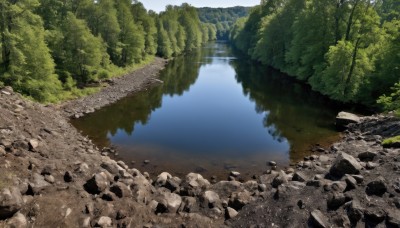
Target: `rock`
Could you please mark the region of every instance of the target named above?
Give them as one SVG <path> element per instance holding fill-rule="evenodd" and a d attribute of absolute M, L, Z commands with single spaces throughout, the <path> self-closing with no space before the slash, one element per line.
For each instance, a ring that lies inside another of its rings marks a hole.
<path fill-rule="evenodd" d="M 90 227 L 90 222 L 91 218 L 88 216 L 84 217 L 81 221 L 83 222 L 81 222 L 82 226 L 80 226 L 86 228 Z"/>
<path fill-rule="evenodd" d="M 334 181 L 336 182 L 332 182 L 331 185 L 331 189 L 336 192 L 344 192 L 346 190 L 347 186 L 346 182 L 344 181 Z"/>
<path fill-rule="evenodd" d="M 128 212 L 122 209 L 121 209 L 119 210 L 118 210 L 117 214 L 116 219 L 119 220 L 126 218 L 128 216 Z"/>
<path fill-rule="evenodd" d="M 358 158 L 362 161 L 364 162 L 373 161 L 373 160 L 377 155 L 377 153 L 373 152 L 366 151 L 368 152 L 363 152 L 359 154 L 358 153 Z"/>
<path fill-rule="evenodd" d="M 156 211 L 158 204 L 158 202 L 154 200 L 152 200 L 152 202 L 151 200 L 147 206 L 154 212 Z"/>
<path fill-rule="evenodd" d="M 178 178 L 174 178 L 176 177 L 172 178 L 171 178 L 167 180 L 164 187 L 168 189 L 172 192 L 179 192 L 180 188 L 180 184 L 181 180 Z"/>
<path fill-rule="evenodd" d="M 105 172 L 101 172 L 94 175 L 94 176 L 85 183 L 84 187 L 86 191 L 92 194 L 98 194 L 105 190 L 108 186 L 109 185 L 106 173 Z"/>
<path fill-rule="evenodd" d="M 277 166 L 277 163 L 274 161 L 269 161 L 268 164 L 270 166 Z"/>
<path fill-rule="evenodd" d="M 200 199 L 203 206 L 203 207 L 208 208 L 212 208 L 216 207 L 221 204 L 219 195 L 213 191 L 205 191 L 201 197 Z"/>
<path fill-rule="evenodd" d="M 382 177 L 378 177 L 377 180 L 372 181 L 367 185 L 366 192 L 369 195 L 374 195 L 381 196 L 387 192 L 387 188 L 386 186 L 385 179 Z"/>
<path fill-rule="evenodd" d="M 254 199 L 251 195 L 247 190 L 245 190 L 241 192 L 236 192 L 232 193 L 228 203 L 228 205 L 236 210 L 239 210 L 244 206 L 248 204 L 254 200 Z"/>
<path fill-rule="evenodd" d="M 114 175 L 115 175 L 119 174 L 119 170 L 122 168 L 114 161 L 108 160 L 110 161 L 103 161 L 101 165 L 100 165 L 102 168 L 106 170 L 110 173 Z"/>
<path fill-rule="evenodd" d="M 68 183 L 73 181 L 73 177 L 71 173 L 68 171 L 66 171 L 64 175 L 64 181 Z"/>
<path fill-rule="evenodd" d="M 232 171 L 231 170 L 230 175 L 234 177 L 239 177 L 240 175 L 240 173 L 236 171 Z"/>
<path fill-rule="evenodd" d="M 143 163 L 145 164 L 149 164 L 150 162 L 150 160 L 144 160 Z"/>
<path fill-rule="evenodd" d="M 343 193 L 333 192 L 335 193 L 330 193 L 328 197 L 327 203 L 328 209 L 332 210 L 336 210 L 340 207 L 345 204 L 346 200 L 346 198 Z"/>
<path fill-rule="evenodd" d="M 328 218 L 319 210 L 315 210 L 311 212 L 311 214 L 310 218 L 314 226 L 320 228 L 326 228 L 330 227 L 328 222 Z"/>
<path fill-rule="evenodd" d="M 52 184 L 55 182 L 55 178 L 51 175 L 45 175 L 45 177 L 44 177 L 46 181 Z"/>
<path fill-rule="evenodd" d="M 31 139 L 29 142 L 29 148 L 31 151 L 35 151 L 36 149 L 39 145 L 39 141 L 35 139 Z"/>
<path fill-rule="evenodd" d="M 108 190 L 106 190 L 100 195 L 101 199 L 102 199 L 106 201 L 115 201 L 116 199 L 116 195 L 112 192 Z"/>
<path fill-rule="evenodd" d="M 75 170 L 75 172 L 83 174 L 87 174 L 87 173 L 89 170 L 89 165 L 86 163 L 81 163 L 79 164 L 78 165 L 78 166 Z"/>
<path fill-rule="evenodd" d="M 300 209 L 304 209 L 305 207 L 305 202 L 304 204 L 303 200 L 299 200 L 297 203 L 297 205 Z"/>
<path fill-rule="evenodd" d="M 400 209 L 400 197 L 396 197 L 393 199 L 393 203 L 396 207 L 396 208 Z"/>
<path fill-rule="evenodd" d="M 330 170 L 330 174 L 334 176 L 342 176 L 346 174 L 358 174 L 362 168 L 362 167 L 358 161 L 353 157 L 343 152 L 336 158 L 336 159 L 333 163 L 333 164 Z"/>
<path fill-rule="evenodd" d="M 28 225 L 26 217 L 22 214 L 18 212 L 12 217 L 12 218 L 7 221 L 7 228 L 24 228 Z"/>
<path fill-rule="evenodd" d="M 22 140 L 17 140 L 13 142 L 12 145 L 15 149 L 18 149 L 29 150 L 29 145 L 26 141 Z"/>
<path fill-rule="evenodd" d="M 104 228 L 111 227 L 112 225 L 112 220 L 111 218 L 106 216 L 103 216 L 101 217 L 97 220 L 96 225 L 97 226 Z"/>
<path fill-rule="evenodd" d="M 180 205 L 179 211 L 188 213 L 192 213 L 198 211 L 198 207 L 196 198 L 192 197 L 183 197 L 182 200 L 181 207 Z"/>
<path fill-rule="evenodd" d="M 273 179 L 272 183 L 271 183 L 274 188 L 278 188 L 277 187 L 282 184 L 288 183 L 288 179 L 286 174 L 282 171 L 280 171 L 278 175 L 279 176 L 277 176 Z"/>
<path fill-rule="evenodd" d="M 0 146 L 0 156 L 2 156 L 6 155 L 6 152 L 4 147 L 2 146 Z"/>
<path fill-rule="evenodd" d="M 325 155 L 320 155 L 319 157 L 319 161 L 322 163 L 327 163 L 331 160 L 330 157 L 329 157 Z"/>
<path fill-rule="evenodd" d="M 267 186 L 264 184 L 259 184 L 258 186 L 258 190 L 261 192 L 265 192 L 267 190 Z"/>
<path fill-rule="evenodd" d="M 45 179 L 43 176 L 37 173 L 34 173 L 32 177 L 29 182 L 29 187 L 35 195 L 38 194 L 46 188 L 50 186 L 50 185 Z"/>
<path fill-rule="evenodd" d="M 400 210 L 388 210 L 388 215 L 387 213 L 386 221 L 389 226 L 388 227 L 392 226 L 393 227 L 399 228 L 400 226 Z"/>
<path fill-rule="evenodd" d="M 133 180 L 133 183 L 130 185 L 133 196 L 134 199 L 138 202 L 143 203 L 147 203 L 147 202 L 150 198 L 151 194 L 156 190 L 154 188 L 149 181 L 145 176 L 140 174 L 141 175 L 137 175 Z"/>
<path fill-rule="evenodd" d="M 172 178 L 172 175 L 167 172 L 165 172 L 161 173 L 160 175 L 158 175 L 156 180 L 155 185 L 159 187 L 161 186 L 165 186 L 166 183 L 168 179 Z"/>
<path fill-rule="evenodd" d="M 176 213 L 178 210 L 182 202 L 182 198 L 178 195 L 174 193 L 164 192 L 166 193 L 163 193 L 159 201 L 159 206 L 157 207 L 161 207 L 165 208 L 165 212 L 174 213 Z"/>
<path fill-rule="evenodd" d="M 40 174 L 43 175 L 51 175 L 54 169 L 55 170 L 56 168 L 54 164 L 48 164 L 50 165 L 45 165 L 42 170 Z"/>
<path fill-rule="evenodd" d="M 195 173 L 189 173 L 185 178 L 184 182 L 182 183 L 182 187 L 181 192 L 183 195 L 194 196 L 195 196 L 199 195 L 202 191 L 210 187 L 210 182 L 204 178 L 203 177 L 202 175 Z"/>
<path fill-rule="evenodd" d="M 230 207 L 227 207 L 225 211 L 225 217 L 226 219 L 230 219 L 236 217 L 238 214 L 238 212 L 234 209 Z"/>
<path fill-rule="evenodd" d="M 334 216 L 331 219 L 331 220 L 336 226 L 334 227 L 351 227 L 351 223 L 349 219 L 346 215 L 340 214 L 338 214 Z"/>
<path fill-rule="evenodd" d="M 132 193 L 128 186 L 127 186 L 123 183 L 119 182 L 114 184 L 110 187 L 110 191 L 114 193 L 117 197 L 121 198 L 126 197 L 131 197 L 132 195 Z"/>
<path fill-rule="evenodd" d="M 4 188 L 0 193 L 0 219 L 6 219 L 11 217 L 18 211 L 22 208 L 23 202 L 22 196 L 18 188 L 14 187 L 10 187 L 12 188 Z"/>
<path fill-rule="evenodd" d="M 370 170 L 374 169 L 380 165 L 377 163 L 371 162 L 367 162 L 366 167 L 369 171 Z"/>
<path fill-rule="evenodd" d="M 348 216 L 350 220 L 352 223 L 356 223 L 360 220 L 362 219 L 364 213 L 364 209 L 361 205 L 359 201 L 354 199 L 355 200 L 352 200 L 348 209 Z"/>
<path fill-rule="evenodd" d="M 352 175 L 352 177 L 356 180 L 358 184 L 360 184 L 364 181 L 364 177 L 361 175 Z"/>
<path fill-rule="evenodd" d="M 357 182 L 355 178 L 347 174 L 345 176 L 345 181 L 347 186 L 346 189 L 348 191 L 356 188 L 357 186 Z"/>
<path fill-rule="evenodd" d="M 296 171 L 298 172 L 295 172 L 293 176 L 292 181 L 304 182 L 308 181 L 309 178 L 302 172 L 300 171 Z"/>
<path fill-rule="evenodd" d="M 354 114 L 346 112 L 340 112 L 336 117 L 336 125 L 339 129 L 343 129 L 343 128 L 347 127 L 348 124 L 355 123 L 359 123 L 361 118 Z"/>
<path fill-rule="evenodd" d="M 375 207 L 368 207 L 364 212 L 365 219 L 370 222 L 377 224 L 380 223 L 384 220 L 386 216 L 386 212 L 382 209 Z"/>

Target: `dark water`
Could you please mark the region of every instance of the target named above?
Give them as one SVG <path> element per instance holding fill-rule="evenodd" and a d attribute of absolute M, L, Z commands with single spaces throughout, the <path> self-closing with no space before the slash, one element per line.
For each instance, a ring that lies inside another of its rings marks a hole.
<path fill-rule="evenodd" d="M 130 165 L 132 160 L 137 162 L 133 167 L 155 174 L 165 171 L 178 175 L 183 175 L 193 171 L 198 172 L 208 177 L 215 175 L 225 178 L 230 170 L 236 170 L 247 176 L 267 170 L 266 161 L 274 160 L 284 167 L 310 153 L 310 147 L 316 144 L 327 145 L 338 137 L 333 125 L 334 118 L 338 110 L 324 98 L 314 93 L 307 87 L 295 82 L 279 72 L 249 63 L 246 59 L 237 58 L 225 43 L 212 43 L 198 51 L 171 61 L 161 75 L 164 84 L 126 98 L 79 120 L 74 120 L 73 124 L 86 135 L 90 136 L 99 146 L 116 146 L 119 151 L 118 158 Z M 142 164 L 145 159 L 152 161 L 147 165 Z"/>

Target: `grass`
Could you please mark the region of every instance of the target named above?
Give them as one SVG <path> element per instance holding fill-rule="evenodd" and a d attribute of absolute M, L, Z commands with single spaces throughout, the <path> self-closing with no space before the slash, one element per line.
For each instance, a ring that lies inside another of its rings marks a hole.
<path fill-rule="evenodd" d="M 385 146 L 383 147 L 387 146 L 387 147 L 392 145 L 395 144 L 400 144 L 400 135 L 398 136 L 397 136 L 385 139 L 382 143 L 382 146 Z"/>
<path fill-rule="evenodd" d="M 63 90 L 52 103 L 62 103 L 62 102 L 75 99 L 88 96 L 97 93 L 101 90 L 102 86 L 101 84 L 99 87 L 88 87 L 81 89 L 79 89 L 75 87 L 69 90 Z M 123 76 L 141 68 L 149 64 L 154 61 L 155 56 L 148 56 L 140 63 L 129 66 L 123 68 L 112 65 L 111 64 L 110 69 L 107 70 L 110 72 L 110 76 L 107 78 L 117 78 Z"/>

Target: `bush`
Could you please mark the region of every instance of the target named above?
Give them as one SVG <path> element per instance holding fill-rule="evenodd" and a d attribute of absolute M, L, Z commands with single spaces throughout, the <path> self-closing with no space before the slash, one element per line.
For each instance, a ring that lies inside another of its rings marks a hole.
<path fill-rule="evenodd" d="M 396 83 L 394 87 L 391 88 L 393 92 L 389 95 L 388 96 L 386 95 L 381 96 L 378 100 L 377 103 L 381 105 L 385 111 L 395 111 L 397 115 L 400 115 L 400 82 L 398 83 Z"/>

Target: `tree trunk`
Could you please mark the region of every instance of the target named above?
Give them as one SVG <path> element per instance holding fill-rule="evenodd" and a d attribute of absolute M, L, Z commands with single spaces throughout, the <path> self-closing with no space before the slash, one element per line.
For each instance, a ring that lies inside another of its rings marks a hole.
<path fill-rule="evenodd" d="M 360 0 L 356 0 L 349 16 L 349 18 L 347 24 L 346 34 L 345 39 L 347 41 L 351 40 L 350 39 L 351 25 L 352 27 L 353 21 L 354 13 Z"/>
<path fill-rule="evenodd" d="M 352 61 L 348 75 L 346 79 L 345 86 L 343 93 L 343 96 L 346 96 L 348 92 L 350 85 L 349 85 L 351 81 L 353 74 L 354 69 L 356 65 L 356 61 L 358 48 L 361 40 L 361 38 L 358 38 L 355 45 L 353 52 L 352 59 Z"/>

